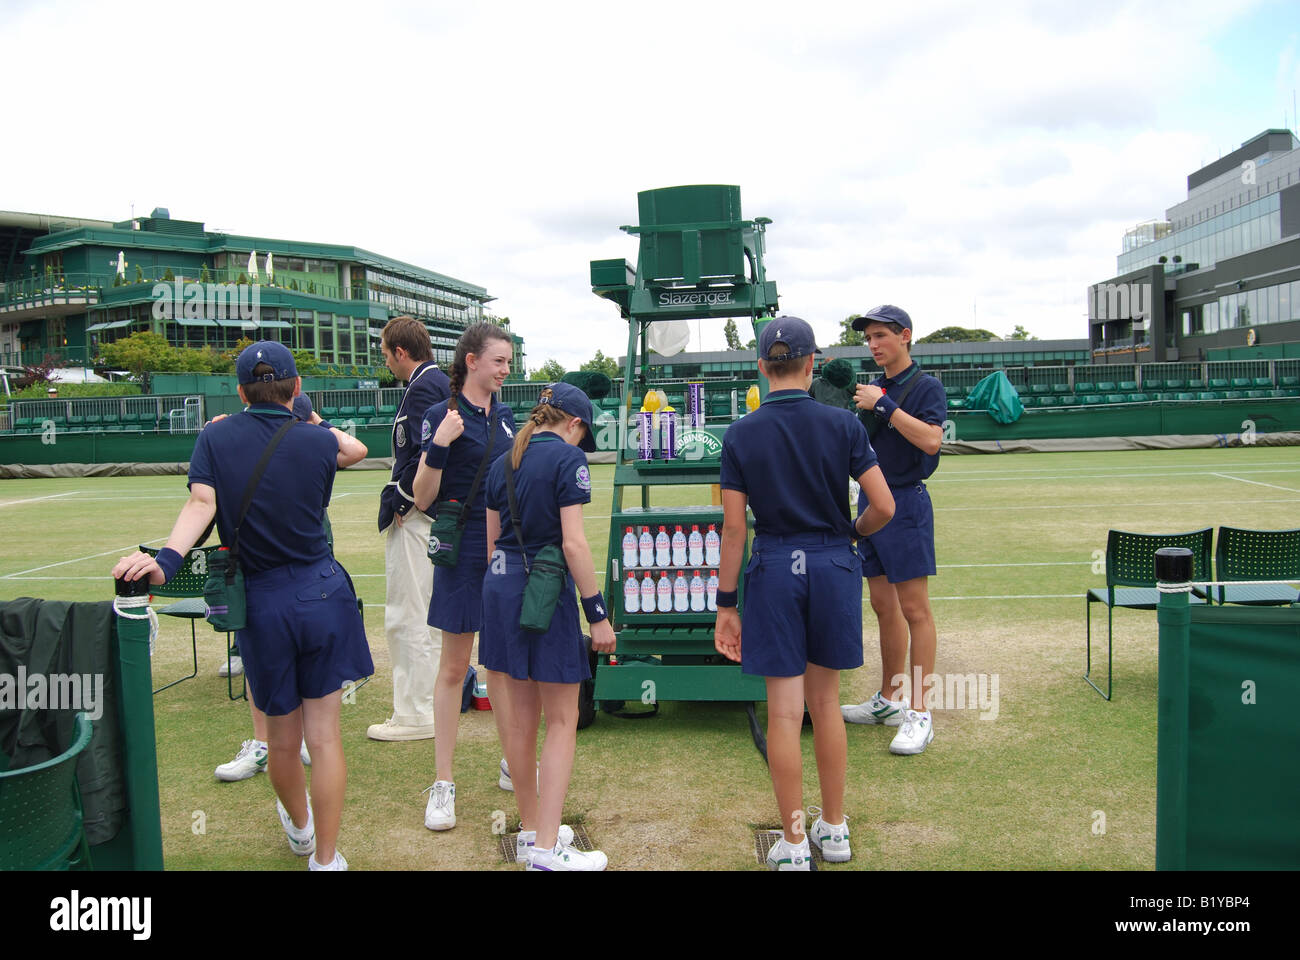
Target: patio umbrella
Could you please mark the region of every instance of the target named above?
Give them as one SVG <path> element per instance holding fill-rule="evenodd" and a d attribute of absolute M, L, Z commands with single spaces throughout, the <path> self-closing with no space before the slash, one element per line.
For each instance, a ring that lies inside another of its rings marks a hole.
<path fill-rule="evenodd" d="M 268 252 L 265 262 L 265 269 L 268 284 L 273 281 L 273 253 Z"/>
<path fill-rule="evenodd" d="M 125 272 L 126 264 L 123 251 L 119 250 L 117 261 L 116 272 L 118 277 L 125 279 Z"/>
<path fill-rule="evenodd" d="M 259 278 L 256 260 L 256 253 L 254 249 L 250 253 L 247 266 L 247 271 L 250 281 L 257 283 Z"/>

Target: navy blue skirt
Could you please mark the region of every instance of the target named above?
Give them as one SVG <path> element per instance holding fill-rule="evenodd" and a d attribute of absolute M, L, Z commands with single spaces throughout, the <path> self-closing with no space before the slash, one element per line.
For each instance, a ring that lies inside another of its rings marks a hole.
<path fill-rule="evenodd" d="M 507 674 L 515 679 L 557 683 L 577 683 L 591 677 L 587 643 L 582 633 L 575 588 L 571 577 L 566 577 L 548 632 L 539 633 L 523 630 L 519 624 L 526 578 L 518 553 L 504 553 L 504 572 L 487 572 L 482 580 L 483 619 L 479 642 L 479 664 L 487 669 Z M 502 570 L 502 563 L 499 559 L 494 565 L 494 570 Z"/>

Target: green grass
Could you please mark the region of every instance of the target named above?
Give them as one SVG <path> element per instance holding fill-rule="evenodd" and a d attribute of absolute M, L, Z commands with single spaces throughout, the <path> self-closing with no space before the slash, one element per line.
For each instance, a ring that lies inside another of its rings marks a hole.
<path fill-rule="evenodd" d="M 915 868 L 1152 869 L 1154 862 L 1156 711 L 1155 614 L 1116 611 L 1115 701 L 1107 704 L 1083 682 L 1083 593 L 1105 582 L 1092 563 L 1110 528 L 1169 533 L 1223 524 L 1262 528 L 1292 526 L 1300 496 L 1300 449 L 1255 448 L 945 458 L 930 486 L 935 506 L 939 573 L 930 586 L 939 633 L 939 673 L 998 675 L 1000 699 L 996 720 L 967 709 L 936 712 L 934 742 L 921 757 L 899 758 L 886 752 L 893 728 L 851 727 L 847 808 L 853 833 L 854 860 L 838 869 Z M 580 737 L 565 816 L 582 821 L 615 868 L 754 869 L 752 828 L 778 820 L 767 771 L 751 744 L 740 705 L 665 703 L 656 719 L 628 722 L 602 714 Z M 365 739 L 365 727 L 390 713 L 390 674 L 383 634 L 383 539 L 374 528 L 379 472 L 341 473 L 331 512 L 339 558 L 351 572 L 363 601 L 378 676 L 344 709 L 342 725 L 351 778 L 340 845 L 354 869 L 468 868 L 494 865 L 493 813 L 514 817 L 513 799 L 495 787 L 500 750 L 490 712 L 462 715 L 457 756 L 458 828 L 437 836 L 422 827 L 423 789 L 433 781 L 433 743 L 379 744 Z M 282 838 L 267 777 L 225 785 L 211 775 L 251 733 L 246 705 L 229 701 L 216 667 L 225 659 L 221 636 L 200 627 L 200 675 L 155 697 L 165 857 L 170 869 L 302 869 Z M 0 562 L 0 600 L 25 595 L 78 600 L 107 599 L 113 560 L 140 542 L 164 539 L 186 494 L 181 477 L 6 481 L 0 488 L 0 523 L 6 547 Z M 586 526 L 598 570 L 605 567 L 613 470 L 597 465 Z M 189 671 L 189 625 L 165 620 L 154 667 L 158 683 Z M 842 677 L 843 701 L 866 699 L 880 684 L 874 620 L 865 606 L 866 666 Z M 654 505 L 708 502 L 708 488 L 656 488 Z M 818 802 L 811 733 L 805 732 L 805 804 Z M 1094 607 L 1094 636 L 1105 642 L 1105 609 Z M 191 831 L 196 810 L 206 815 L 206 833 Z M 1105 834 L 1093 834 L 1097 810 L 1105 814 Z"/>

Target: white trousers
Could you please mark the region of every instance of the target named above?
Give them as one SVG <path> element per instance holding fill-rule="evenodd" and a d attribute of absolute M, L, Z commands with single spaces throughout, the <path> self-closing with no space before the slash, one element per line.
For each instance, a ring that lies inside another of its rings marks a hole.
<path fill-rule="evenodd" d="M 393 715 L 395 724 L 411 726 L 432 725 L 434 689 L 440 661 L 442 642 L 441 632 L 426 625 L 433 586 L 433 567 L 427 556 L 427 543 L 432 521 L 421 512 L 411 509 L 400 528 L 396 520 L 386 529 L 386 587 L 385 628 L 393 679 Z"/>

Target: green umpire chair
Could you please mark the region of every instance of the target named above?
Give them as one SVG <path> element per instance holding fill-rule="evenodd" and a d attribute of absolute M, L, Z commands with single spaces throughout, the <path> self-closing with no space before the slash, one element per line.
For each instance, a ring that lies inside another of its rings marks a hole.
<path fill-rule="evenodd" d="M 1193 552 L 1193 582 L 1209 580 L 1211 569 L 1212 528 L 1205 529 L 1177 534 L 1141 534 L 1115 530 L 1109 530 L 1105 557 L 1106 589 L 1089 589 L 1085 595 L 1086 615 L 1086 660 L 1085 681 L 1109 702 L 1112 698 L 1113 634 L 1113 609 L 1117 607 L 1145 610 L 1156 610 L 1159 596 L 1155 574 L 1154 557 L 1156 549 L 1168 547 L 1185 547 Z M 1107 685 L 1104 692 L 1091 678 L 1091 606 L 1099 601 L 1107 606 L 1108 633 L 1107 656 Z M 1204 588 L 1194 588 L 1189 603 L 1202 604 L 1206 602 Z"/>
<path fill-rule="evenodd" d="M 77 759 L 91 741 L 92 725 L 88 715 L 83 712 L 76 714 L 73 742 L 62 754 L 39 764 L 14 770 L 0 769 L 0 870 L 65 870 L 75 867 L 88 870 L 92 867 L 84 823 L 84 814 L 76 776 Z M 8 760 L 0 755 L 0 767 Z"/>

